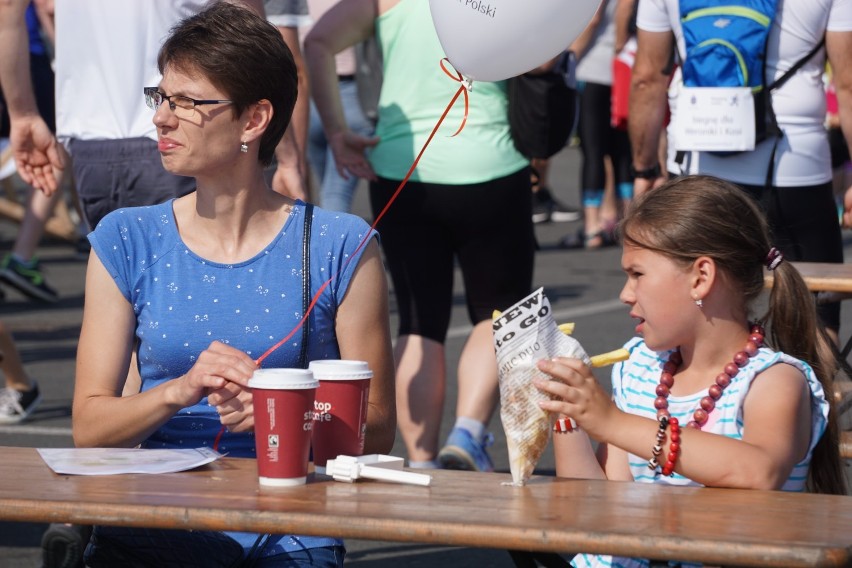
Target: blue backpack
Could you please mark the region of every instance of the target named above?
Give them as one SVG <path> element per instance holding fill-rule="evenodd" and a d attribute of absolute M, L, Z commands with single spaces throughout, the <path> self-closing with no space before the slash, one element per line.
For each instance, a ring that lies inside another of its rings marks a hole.
<path fill-rule="evenodd" d="M 765 61 L 767 41 L 776 10 L 777 0 L 679 0 L 680 16 L 685 45 L 685 57 L 682 63 L 683 84 L 687 87 L 750 87 L 754 97 L 756 143 L 779 132 L 771 106 L 765 82 Z"/>
<path fill-rule="evenodd" d="M 685 87 L 750 87 L 753 96 L 755 116 L 755 145 L 772 135 L 776 140 L 767 174 L 767 185 L 771 185 L 775 150 L 781 134 L 771 103 L 771 92 L 781 86 L 821 49 L 825 38 L 780 77 L 770 84 L 766 84 L 766 55 L 768 38 L 777 8 L 777 0 L 679 0 L 680 17 L 685 46 L 685 55 L 682 65 L 683 82 Z M 732 155 L 738 152 L 714 152 L 719 155 Z"/>

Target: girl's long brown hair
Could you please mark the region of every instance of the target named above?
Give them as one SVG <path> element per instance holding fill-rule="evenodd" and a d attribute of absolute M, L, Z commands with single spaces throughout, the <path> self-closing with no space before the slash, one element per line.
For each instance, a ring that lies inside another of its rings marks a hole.
<path fill-rule="evenodd" d="M 619 227 L 624 242 L 660 253 L 678 262 L 690 263 L 700 256 L 712 257 L 723 274 L 742 290 L 745 313 L 764 290 L 766 257 L 772 246 L 767 222 L 752 198 L 732 184 L 711 176 L 688 176 L 675 179 L 645 194 L 636 201 Z M 812 491 L 830 494 L 847 494 L 846 482 L 839 450 L 839 428 L 833 394 L 833 380 L 838 368 L 836 351 L 818 320 L 814 298 L 798 271 L 788 262 L 783 262 L 773 271 L 774 283 L 769 296 L 767 313 L 761 318 L 768 331 L 768 342 L 773 348 L 809 363 L 822 385 L 830 408 L 827 429 L 813 451 L 808 483 Z"/>

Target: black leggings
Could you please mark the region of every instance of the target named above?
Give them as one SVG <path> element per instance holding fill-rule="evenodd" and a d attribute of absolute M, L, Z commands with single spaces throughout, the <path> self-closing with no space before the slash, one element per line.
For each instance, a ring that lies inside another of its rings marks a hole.
<path fill-rule="evenodd" d="M 775 246 L 779 248 L 787 260 L 797 261 L 843 263 L 844 259 L 841 231 L 831 183 L 812 186 L 769 188 L 767 195 L 763 186 L 739 185 L 749 194 L 758 200 L 766 213 L 773 236 Z M 818 305 L 819 315 L 825 326 L 838 331 L 840 323 L 840 302 Z"/>
<path fill-rule="evenodd" d="M 581 190 L 604 190 L 605 184 L 604 157 L 610 156 L 613 166 L 616 185 L 632 181 L 629 170 L 631 155 L 629 137 L 626 131 L 616 129 L 611 126 L 611 86 L 593 83 L 585 83 L 580 96 L 578 132 L 583 159 L 581 178 Z"/>
<path fill-rule="evenodd" d="M 531 207 L 529 167 L 510 175 L 484 183 L 464 185 L 454 185 L 408 182 L 377 226 L 393 284 L 399 313 L 399 335 L 420 335 L 441 343 L 445 341 L 451 315 L 455 260 L 461 269 L 469 317 L 472 325 L 490 319 L 494 309 L 504 310 L 531 292 L 535 244 Z M 398 187 L 399 181 L 381 178 L 369 185 L 373 215 L 380 212 Z"/>

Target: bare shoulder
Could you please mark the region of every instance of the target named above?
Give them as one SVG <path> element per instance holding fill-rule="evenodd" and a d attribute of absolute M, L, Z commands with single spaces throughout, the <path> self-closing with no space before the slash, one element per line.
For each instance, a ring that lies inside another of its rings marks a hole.
<path fill-rule="evenodd" d="M 795 366 L 784 362 L 780 362 L 771 366 L 760 373 L 754 378 L 750 391 L 761 399 L 779 397 L 797 399 L 801 397 L 809 397 L 810 390 L 807 379 L 803 371 Z"/>

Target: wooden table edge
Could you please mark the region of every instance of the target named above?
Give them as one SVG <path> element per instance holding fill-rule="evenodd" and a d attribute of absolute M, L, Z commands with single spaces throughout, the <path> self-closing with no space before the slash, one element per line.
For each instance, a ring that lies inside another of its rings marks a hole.
<path fill-rule="evenodd" d="M 193 510 L 184 506 L 146 506 L 127 504 L 102 504 L 83 505 L 66 501 L 41 501 L 39 509 L 34 511 L 30 500 L 0 499 L 0 519 L 16 522 L 42 522 L 201 530 L 231 530 L 235 515 L 240 517 L 241 530 L 260 533 L 303 534 L 350 539 L 386 541 L 478 548 L 492 548 L 562 553 L 569 553 L 581 549 L 585 552 L 626 556 L 647 557 L 647 536 L 628 534 L 618 535 L 587 532 L 567 536 L 556 531 L 510 527 L 482 527 L 476 538 L 466 537 L 458 528 L 466 522 L 462 518 L 456 523 L 418 521 L 394 519 L 391 531 L 383 520 L 366 518 L 354 522 L 350 515 L 323 515 L 311 513 L 287 513 L 283 523 L 281 511 L 262 511 L 206 508 Z M 776 545 L 750 544 L 745 558 L 740 547 L 720 549 L 717 542 L 698 539 L 679 539 L 657 543 L 659 558 L 674 558 L 724 566 L 752 566 L 827 567 L 852 565 L 852 547 L 827 548 L 799 543 L 782 546 Z"/>

